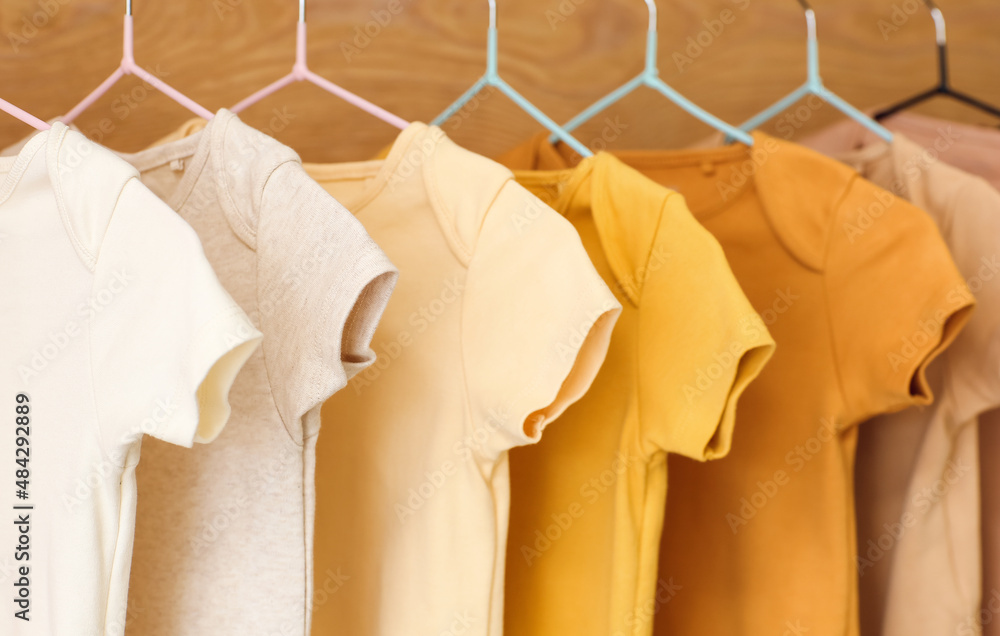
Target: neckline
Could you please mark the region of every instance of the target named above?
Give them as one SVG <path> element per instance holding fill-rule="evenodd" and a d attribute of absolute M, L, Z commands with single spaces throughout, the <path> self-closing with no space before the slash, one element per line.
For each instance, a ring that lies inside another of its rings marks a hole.
<path fill-rule="evenodd" d="M 653 169 L 667 169 L 696 166 L 707 163 L 713 163 L 721 165 L 749 161 L 753 162 L 756 149 L 763 148 L 770 143 L 780 143 L 780 140 L 759 131 L 751 131 L 755 145 L 749 146 L 740 142 L 708 148 L 692 148 L 661 150 L 648 150 L 632 149 L 607 151 L 596 155 L 609 154 L 625 165 L 641 173 Z M 750 176 L 743 180 L 742 184 L 734 188 L 734 193 L 721 203 L 696 209 L 688 206 L 689 210 L 694 217 L 700 221 L 716 216 L 732 206 L 756 180 L 760 167 L 757 163 Z M 548 145 L 569 164 L 573 163 L 573 151 L 560 142 L 553 144 L 544 136 L 540 142 Z M 682 192 L 654 180 L 660 185 L 683 196 Z"/>
<path fill-rule="evenodd" d="M 0 206 L 8 200 L 23 176 L 31 160 L 37 152 L 46 142 L 53 133 L 62 136 L 66 130 L 66 126 L 60 122 L 55 122 L 50 129 L 39 131 L 29 138 L 15 156 L 0 157 L 0 170 L 7 168 L 0 186 Z"/>
<path fill-rule="evenodd" d="M 593 178 L 597 164 L 605 162 L 606 152 L 600 152 L 590 157 L 582 158 L 575 166 L 550 170 L 513 170 L 515 180 L 524 185 L 530 190 L 536 186 L 547 187 L 558 183 L 558 193 L 549 201 L 543 201 L 550 207 L 564 217 L 569 218 L 572 214 L 575 201 L 583 187 L 588 187 L 587 195 L 589 207 L 593 210 L 593 203 L 592 199 L 595 189 Z"/>
<path fill-rule="evenodd" d="M 444 133 L 439 129 L 420 122 L 413 122 L 397 136 L 385 158 L 353 162 L 331 163 L 302 163 L 305 169 L 312 178 L 318 182 L 334 182 L 352 178 L 372 178 L 371 182 L 357 195 L 352 198 L 337 196 L 337 200 L 346 208 L 356 215 L 380 195 L 389 184 L 397 170 L 402 168 L 403 161 L 417 138 L 428 133 L 433 135 L 436 130 L 443 139 Z M 414 160 L 411 165 L 414 170 L 421 169 L 431 153 L 430 149 L 421 149 L 421 160 Z"/>
<path fill-rule="evenodd" d="M 663 198 L 656 203 L 661 204 L 668 198 L 679 194 L 643 175 L 635 168 L 628 165 L 612 153 L 601 151 L 590 157 L 582 158 L 575 167 L 553 170 L 515 170 L 515 177 L 521 184 L 547 186 L 555 182 L 561 184 L 559 192 L 548 205 L 570 221 L 583 208 L 593 221 L 602 252 L 609 265 L 618 290 L 634 306 L 639 306 L 639 291 L 630 281 L 630 272 L 635 270 L 634 257 L 625 239 L 629 231 L 625 226 L 634 222 L 644 222 L 628 216 L 623 217 L 616 202 L 622 189 L 640 185 L 632 180 L 637 177 L 648 185 L 632 189 L 633 194 L 644 197 L 641 202 L 654 201 L 647 197 L 650 193 L 662 191 Z M 650 244 L 655 239 L 651 235 Z"/>
<path fill-rule="evenodd" d="M 826 155 L 851 167 L 863 178 L 869 179 L 875 162 L 887 161 L 895 182 L 903 190 L 898 190 L 888 183 L 887 189 L 895 195 L 913 203 L 913 197 L 918 196 L 919 183 L 926 172 L 926 167 L 919 162 L 914 164 L 913 158 L 918 157 L 922 148 L 907 138 L 903 133 L 894 132 L 894 138 L 890 144 L 871 134 L 863 135 L 860 146 L 844 151 L 836 151 Z M 915 164 L 918 170 L 908 169 Z"/>
<path fill-rule="evenodd" d="M 214 139 L 218 130 L 225 130 L 226 126 L 235 115 L 226 109 L 220 109 L 216 115 L 200 130 L 180 139 L 132 153 L 119 152 L 115 153 L 136 168 L 141 177 L 142 173 L 180 159 L 187 159 L 187 164 L 177 186 L 162 199 L 177 213 L 190 196 L 210 157 Z"/>
<path fill-rule="evenodd" d="M 950 126 L 960 131 L 956 144 L 994 151 L 1000 146 L 1000 131 L 987 126 L 947 120 L 929 116 L 910 111 L 903 111 L 888 119 L 887 124 L 894 134 L 900 129 L 912 131 L 916 131 L 915 136 L 925 134 L 931 137 L 942 135 L 940 130 L 942 126 Z"/>
<path fill-rule="evenodd" d="M 633 150 L 611 151 L 614 155 L 625 164 L 637 169 L 652 168 L 686 167 L 696 163 L 711 160 L 721 163 L 749 158 L 754 148 L 761 146 L 770 137 L 755 130 L 752 134 L 754 141 L 754 146 L 749 146 L 740 142 L 727 145 L 707 148 L 692 148 L 661 150 Z"/>

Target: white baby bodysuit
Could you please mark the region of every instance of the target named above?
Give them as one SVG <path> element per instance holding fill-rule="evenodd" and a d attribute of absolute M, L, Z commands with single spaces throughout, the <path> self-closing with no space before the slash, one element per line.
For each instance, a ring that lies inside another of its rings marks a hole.
<path fill-rule="evenodd" d="M 0 157 L 0 508 L 0 633 L 8 636 L 33 635 L 114 636 L 123 634 L 136 507 L 136 468 L 143 433 L 183 447 L 215 439 L 230 416 L 227 394 L 239 369 L 257 347 L 261 335 L 217 280 L 193 229 L 138 181 L 135 168 L 58 122 L 48 131 L 36 134 L 12 157 Z"/>

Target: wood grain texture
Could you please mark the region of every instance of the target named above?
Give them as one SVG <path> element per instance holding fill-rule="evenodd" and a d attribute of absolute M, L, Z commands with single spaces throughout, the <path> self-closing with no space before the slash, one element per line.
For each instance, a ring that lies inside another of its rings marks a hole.
<path fill-rule="evenodd" d="M 487 3 L 479 0 L 311 0 L 308 10 L 310 66 L 317 72 L 407 119 L 428 121 L 466 89 L 484 70 Z M 747 118 L 799 84 L 805 75 L 805 22 L 795 0 L 660 0 L 660 66 L 664 79 L 697 103 L 731 123 Z M 642 67 L 647 16 L 642 0 L 499 0 L 500 75 L 556 120 L 564 120 L 637 73 Z M 135 0 L 136 55 L 138 62 L 210 109 L 229 106 L 289 71 L 294 57 L 295 0 Z M 0 5 L 0 95 L 45 119 L 67 111 L 111 72 L 120 58 L 123 0 L 1 0 Z M 874 107 L 924 89 L 935 81 L 933 21 L 918 0 L 815 0 L 823 75 L 828 86 L 859 107 Z M 309 85 L 293 85 L 253 107 L 243 115 L 246 122 L 271 133 L 313 162 L 364 159 L 395 138 L 392 128 Z M 1000 4 L 995 0 L 939 0 L 948 24 L 953 84 L 985 100 L 1000 104 Z M 112 148 L 134 152 L 173 129 L 189 116 L 187 111 L 128 77 L 78 120 L 82 129 Z M 611 147 L 672 147 L 696 141 L 710 130 L 654 93 L 642 88 L 579 131 L 586 143 L 605 135 L 614 137 Z M 485 154 L 497 154 L 540 128 L 503 96 L 490 93 L 446 128 L 459 143 Z M 962 121 L 994 125 L 999 123 L 962 105 L 937 99 L 919 111 Z M 0 143 L 14 142 L 28 132 L 24 125 L 4 115 L 0 120 Z M 831 107 L 812 112 L 801 125 L 804 132 L 840 118 Z M 728 9 L 735 18 L 716 36 L 705 30 Z M 688 50 L 689 40 L 700 36 L 707 46 Z M 898 29 L 889 31 L 895 6 Z M 396 16 L 386 10 L 395 5 L 402 9 Z"/>

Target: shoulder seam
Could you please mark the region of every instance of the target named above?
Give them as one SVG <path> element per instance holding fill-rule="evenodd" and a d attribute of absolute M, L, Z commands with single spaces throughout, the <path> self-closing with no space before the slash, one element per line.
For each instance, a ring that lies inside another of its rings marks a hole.
<path fill-rule="evenodd" d="M 254 238 L 255 245 L 263 209 L 263 203 L 264 197 L 273 176 L 279 169 L 288 164 L 301 164 L 298 160 L 290 158 L 281 161 L 270 168 L 263 179 L 259 193 L 255 193 L 255 198 L 251 201 L 251 205 L 257 210 L 255 215 L 257 227 L 252 228 L 246 227 Z M 235 209 L 236 205 L 229 196 L 228 182 L 226 186 L 227 196 Z M 245 227 L 246 224 L 241 217 L 240 221 Z M 303 174 L 307 176 L 303 169 Z"/>
<path fill-rule="evenodd" d="M 654 227 L 649 249 L 642 264 L 643 272 L 649 273 L 649 265 L 653 255 L 653 251 L 656 246 L 656 241 L 663 223 L 667 205 L 676 198 L 677 192 L 670 190 L 663 199 L 660 206 L 656 223 Z M 636 292 L 636 302 L 637 306 L 641 306 L 641 301 L 645 286 L 645 280 L 642 280 Z"/>
<path fill-rule="evenodd" d="M 302 440 L 296 439 L 292 423 L 286 420 L 286 416 L 279 407 L 276 400 L 272 371 L 269 364 L 269 347 L 265 346 L 266 335 L 261 341 L 259 347 L 264 374 L 267 384 L 267 398 L 281 422 L 285 434 L 289 441 L 297 448 L 302 448 L 305 442 L 304 431 Z M 265 335 L 268 328 L 265 322 L 270 322 L 265 312 L 261 311 L 261 254 L 257 249 L 257 228 L 247 228 L 254 240 L 254 311 L 256 312 L 259 324 L 254 326 Z M 271 178 L 280 167 L 290 163 L 301 163 L 295 159 L 290 158 L 279 162 L 269 170 L 260 191 L 260 199 L 254 201 L 250 204 L 258 207 L 256 216 L 258 227 L 261 221 L 263 197 Z M 246 227 L 246 224 L 240 216 L 240 223 Z M 234 210 L 236 206 L 230 201 Z"/>
<path fill-rule="evenodd" d="M 454 254 L 464 268 L 468 269 L 482 233 L 482 229 L 500 194 L 512 181 L 516 183 L 512 173 L 508 170 L 499 187 L 495 190 L 480 219 L 475 244 L 467 245 L 459 235 L 455 227 L 455 219 L 454 210 L 449 209 L 440 193 L 436 167 L 438 156 L 436 148 L 429 161 L 425 163 L 423 178 L 438 224 L 444 234 L 446 241 Z"/>
<path fill-rule="evenodd" d="M 63 190 L 59 166 L 59 153 L 68 128 L 61 130 L 57 138 L 47 140 L 46 147 L 46 159 L 49 178 L 52 185 L 61 221 L 66 232 L 75 250 L 89 271 L 93 272 L 96 266 L 96 256 L 90 252 L 77 235 L 70 221 L 70 216 Z"/>

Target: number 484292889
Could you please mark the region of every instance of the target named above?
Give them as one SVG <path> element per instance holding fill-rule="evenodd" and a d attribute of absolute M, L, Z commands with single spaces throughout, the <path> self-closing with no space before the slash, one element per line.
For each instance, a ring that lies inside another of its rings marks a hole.
<path fill-rule="evenodd" d="M 30 399 L 26 394 L 20 393 L 16 395 L 15 420 L 16 429 L 15 434 L 15 476 L 16 496 L 20 499 L 27 499 L 30 480 L 29 462 L 30 456 Z"/>

